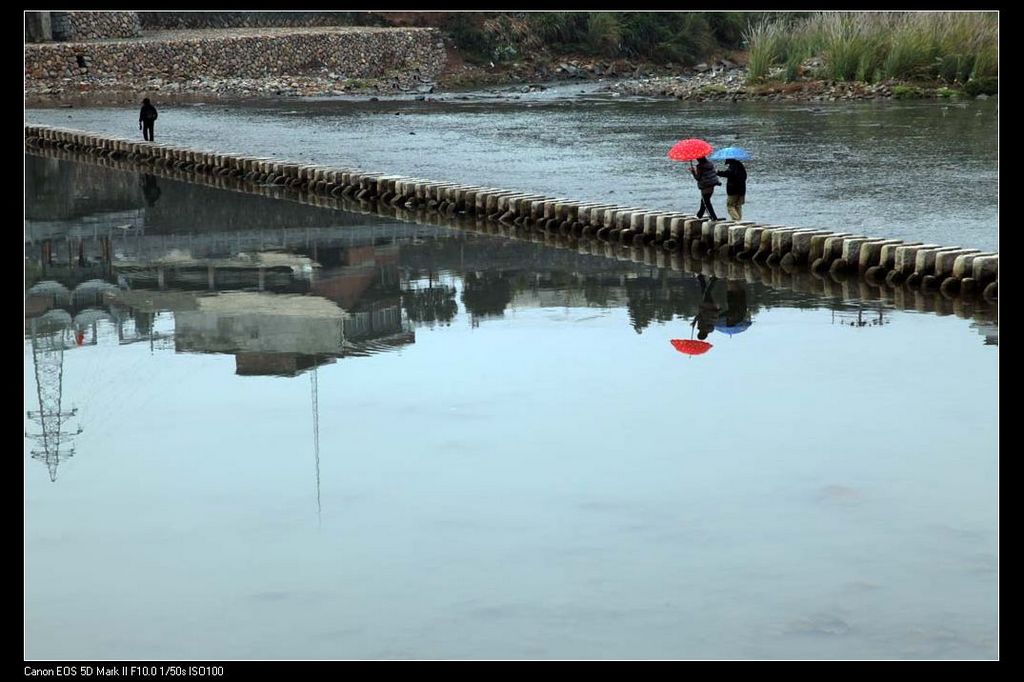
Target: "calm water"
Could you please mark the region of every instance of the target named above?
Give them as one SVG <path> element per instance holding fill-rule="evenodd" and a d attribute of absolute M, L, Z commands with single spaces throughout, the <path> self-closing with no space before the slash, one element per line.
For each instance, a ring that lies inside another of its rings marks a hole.
<path fill-rule="evenodd" d="M 706 103 L 635 100 L 579 94 L 579 87 L 565 86 L 539 93 L 499 97 L 476 94 L 421 102 L 413 99 L 280 101 L 162 107 L 156 131 L 158 142 L 345 166 L 447 181 L 472 183 L 578 199 L 602 200 L 654 209 L 696 211 L 700 199 L 683 164 L 666 159 L 666 150 L 680 138 L 703 137 L 717 147 L 742 146 L 753 152 L 744 217 L 764 222 L 813 227 L 983 249 L 997 249 L 998 100 L 804 103 Z M 129 137 L 138 137 L 136 105 L 119 108 L 28 110 L 26 120 Z M 715 208 L 725 216 L 724 189 L 715 193 Z"/>
<path fill-rule="evenodd" d="M 764 286 L 758 278 L 716 279 L 705 296 L 695 275 L 435 226 L 401 223 L 29 155 L 27 161 L 25 409 L 50 415 L 26 419 L 26 431 L 52 436 L 25 440 L 25 655 L 34 659 L 599 659 L 985 659 L 997 657 L 997 334 L 994 309 L 978 308 L 971 317 L 898 311 L 889 303 L 817 296 Z M 670 342 L 712 327 L 704 354 L 684 356 Z M 66 236 L 83 243 L 68 263 Z"/>

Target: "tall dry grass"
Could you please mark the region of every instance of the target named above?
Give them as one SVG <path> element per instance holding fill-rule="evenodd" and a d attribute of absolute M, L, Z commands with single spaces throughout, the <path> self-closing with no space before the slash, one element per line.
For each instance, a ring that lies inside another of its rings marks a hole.
<path fill-rule="evenodd" d="M 784 14 L 773 15 L 751 25 L 745 35 L 750 49 L 749 76 L 751 80 L 764 79 L 775 67 L 782 66 L 788 81 L 799 71 L 799 64 L 811 56 L 820 56 L 824 64 L 817 76 L 837 80 L 876 81 L 882 79 L 938 78 L 951 82 L 965 82 L 973 78 L 997 75 L 998 15 L 994 12 L 818 12 L 795 24 Z"/>

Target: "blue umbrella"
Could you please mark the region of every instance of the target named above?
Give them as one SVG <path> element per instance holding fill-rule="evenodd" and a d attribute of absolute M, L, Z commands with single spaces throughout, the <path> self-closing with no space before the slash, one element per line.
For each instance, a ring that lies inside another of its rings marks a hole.
<path fill-rule="evenodd" d="M 751 160 L 752 157 L 748 151 L 738 147 L 726 147 L 714 151 L 709 158 L 713 160 L 738 159 L 736 160 L 746 161 Z"/>
<path fill-rule="evenodd" d="M 716 323 L 715 330 L 726 334 L 730 336 L 740 333 L 746 330 L 751 326 L 752 322 L 748 320 L 740 322 L 734 325 L 730 325 L 724 324 L 724 318 L 720 318 L 719 323 Z"/>

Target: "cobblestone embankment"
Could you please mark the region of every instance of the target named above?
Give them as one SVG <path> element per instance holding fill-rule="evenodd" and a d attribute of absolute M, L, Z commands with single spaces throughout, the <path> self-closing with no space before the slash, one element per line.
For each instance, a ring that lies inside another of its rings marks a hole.
<path fill-rule="evenodd" d="M 63 43 L 31 44 L 25 45 L 25 95 L 30 100 L 117 92 L 189 94 L 211 96 L 294 95 L 338 94 L 350 88 L 409 89 L 434 81 L 444 68 L 447 53 L 436 29 L 408 28 L 335 27 L 327 28 L 238 29 L 153 32 L 139 38 Z"/>

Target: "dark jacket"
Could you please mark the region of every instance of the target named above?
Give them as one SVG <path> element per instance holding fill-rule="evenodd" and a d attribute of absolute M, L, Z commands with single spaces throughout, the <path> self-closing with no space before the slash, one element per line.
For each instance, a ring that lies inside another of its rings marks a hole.
<path fill-rule="evenodd" d="M 712 290 L 717 278 L 713 275 L 708 282 L 701 273 L 697 277 L 701 290 L 701 300 L 698 306 L 698 311 L 690 325 L 698 330 L 698 339 L 703 340 L 714 330 L 719 316 L 720 309 L 712 296 Z"/>
<path fill-rule="evenodd" d="M 140 110 L 139 119 L 140 122 L 152 122 L 156 120 L 158 116 L 156 108 L 151 104 L 144 104 Z"/>
<path fill-rule="evenodd" d="M 726 160 L 727 169 L 718 171 L 718 176 L 727 178 L 727 184 L 726 191 L 728 195 L 745 195 L 746 191 L 746 182 L 747 174 L 745 168 L 741 162 L 737 160 Z"/>
<path fill-rule="evenodd" d="M 710 160 L 705 159 L 698 163 L 692 171 L 697 182 L 698 186 L 702 193 L 707 193 L 713 191 L 714 187 L 721 184 L 718 178 L 714 165 Z"/>

